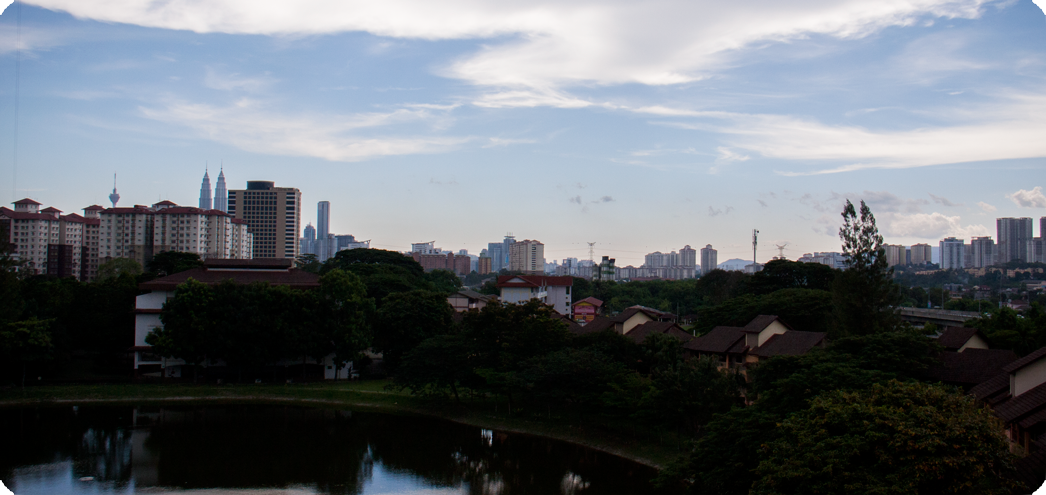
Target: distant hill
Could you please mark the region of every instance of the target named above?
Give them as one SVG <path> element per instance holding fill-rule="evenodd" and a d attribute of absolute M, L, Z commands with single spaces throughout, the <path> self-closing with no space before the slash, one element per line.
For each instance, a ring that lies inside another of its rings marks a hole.
<path fill-rule="evenodd" d="M 723 270 L 732 271 L 743 271 L 745 266 L 746 266 L 752 263 L 746 260 L 734 258 L 723 262 L 718 264 L 718 268 Z"/>

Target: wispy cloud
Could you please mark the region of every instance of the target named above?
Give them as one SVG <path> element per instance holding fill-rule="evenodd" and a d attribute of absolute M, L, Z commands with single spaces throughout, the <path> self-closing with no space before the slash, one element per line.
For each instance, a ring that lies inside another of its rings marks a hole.
<path fill-rule="evenodd" d="M 450 151 L 469 141 L 469 137 L 437 136 L 373 136 L 363 131 L 396 124 L 425 122 L 434 118 L 428 111 L 400 109 L 384 113 L 366 113 L 346 115 L 288 115 L 271 112 L 260 100 L 242 99 L 229 106 L 216 106 L 171 99 L 156 107 L 139 107 L 140 112 L 148 118 L 188 128 L 204 138 L 232 145 L 248 151 L 284 155 L 309 156 L 334 161 L 357 161 L 379 156 L 436 153 Z"/>
<path fill-rule="evenodd" d="M 1024 208 L 1046 208 L 1046 198 L 1043 194 L 1041 186 L 1037 186 L 1030 190 L 1026 190 L 1022 189 L 1006 196 L 1018 206 Z"/>
<path fill-rule="evenodd" d="M 234 72 L 228 72 L 212 67 L 208 67 L 204 79 L 204 84 L 207 88 L 230 91 L 259 92 L 269 87 L 275 80 L 269 74 L 265 74 L 253 77 L 243 76 Z"/>
<path fill-rule="evenodd" d="M 933 202 L 948 207 L 963 206 L 962 202 L 958 204 L 954 203 L 947 198 L 939 196 L 929 193 L 929 196 L 932 198 Z"/>
<path fill-rule="evenodd" d="M 977 204 L 984 212 L 989 213 L 995 212 L 997 209 L 996 207 L 990 204 L 983 202 L 978 202 Z"/>
<path fill-rule="evenodd" d="M 483 148 L 491 148 L 507 146 L 519 144 L 532 144 L 538 142 L 533 139 L 518 139 L 506 138 L 490 137 L 487 145 L 483 145 Z"/>

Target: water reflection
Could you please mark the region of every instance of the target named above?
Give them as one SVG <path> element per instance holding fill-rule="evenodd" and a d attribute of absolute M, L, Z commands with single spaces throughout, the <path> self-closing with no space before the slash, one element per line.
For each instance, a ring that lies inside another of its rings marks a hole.
<path fill-rule="evenodd" d="M 211 406 L 203 407 L 101 407 L 14 409 L 0 410 L 0 434 L 7 445 L 0 453 L 0 478 L 18 495 L 37 493 L 159 493 L 188 490 L 198 493 L 316 493 L 333 494 L 422 493 L 502 494 L 551 493 L 577 494 L 650 492 L 647 480 L 655 474 L 651 469 L 615 457 L 567 443 L 464 426 L 423 417 L 357 413 L 342 410 L 265 406 Z"/>

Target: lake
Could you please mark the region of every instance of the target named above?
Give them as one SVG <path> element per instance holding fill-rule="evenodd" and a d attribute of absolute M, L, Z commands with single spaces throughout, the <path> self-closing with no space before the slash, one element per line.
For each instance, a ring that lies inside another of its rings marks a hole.
<path fill-rule="evenodd" d="M 168 406 L 96 406 L 20 408 L 0 409 L 0 480 L 17 495 L 42 494 L 179 493 L 210 494 L 505 494 L 590 494 L 651 493 L 649 482 L 656 470 L 615 456 L 565 442 L 521 434 L 492 431 L 427 417 L 305 407 L 246 405 Z"/>

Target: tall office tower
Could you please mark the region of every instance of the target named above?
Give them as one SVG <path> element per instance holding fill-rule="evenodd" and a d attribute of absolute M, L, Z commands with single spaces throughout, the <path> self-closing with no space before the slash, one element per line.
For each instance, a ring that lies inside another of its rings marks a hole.
<path fill-rule="evenodd" d="M 319 261 L 324 262 L 333 255 L 330 251 L 327 240 L 330 233 L 329 227 L 330 213 L 330 201 L 321 201 L 317 203 L 317 237 L 318 241 L 317 254 Z"/>
<path fill-rule="evenodd" d="M 199 205 L 200 209 L 208 210 L 212 209 L 211 187 L 208 173 L 205 169 L 205 174 L 203 178 L 200 192 Z"/>
<path fill-rule="evenodd" d="M 248 181 L 246 190 L 230 190 L 228 204 L 229 214 L 235 218 L 245 220 L 253 237 L 253 258 L 296 258 L 298 254 L 298 242 L 301 212 L 301 193 L 299 189 L 288 187 L 276 187 L 272 181 Z"/>
<path fill-rule="evenodd" d="M 225 177 L 222 169 L 216 182 L 214 201 L 214 209 L 227 213 L 228 213 L 228 193 L 226 187 Z"/>
<path fill-rule="evenodd" d="M 304 229 L 304 236 L 301 241 L 300 254 L 310 254 L 317 255 L 316 248 L 316 230 L 310 222 Z"/>
<path fill-rule="evenodd" d="M 911 246 L 910 250 L 911 254 L 911 264 L 916 265 L 926 264 L 932 262 L 932 247 L 927 244 L 916 244 Z"/>
<path fill-rule="evenodd" d="M 702 274 L 706 274 L 717 268 L 717 251 L 709 244 L 700 250 L 701 256 L 701 262 Z"/>
<path fill-rule="evenodd" d="M 885 245 L 887 264 L 891 267 L 905 264 L 906 260 L 905 250 L 905 246 L 901 245 Z"/>
<path fill-rule="evenodd" d="M 972 237 L 970 245 L 966 249 L 967 255 L 966 257 L 967 261 L 966 266 L 972 268 L 979 268 L 988 267 L 994 265 L 996 261 L 996 247 L 993 239 L 989 236 Z"/>
<path fill-rule="evenodd" d="M 509 270 L 522 272 L 529 275 L 540 275 L 544 273 L 544 246 L 541 242 L 534 240 L 524 240 L 519 242 L 514 242 L 510 246 Z"/>
<path fill-rule="evenodd" d="M 503 258 L 502 253 L 503 247 L 503 243 L 488 243 L 487 253 L 491 260 L 491 271 L 495 273 L 499 272 L 502 268 L 507 268 L 503 263 Z"/>
<path fill-rule="evenodd" d="M 940 267 L 943 269 L 964 269 L 964 255 L 965 247 L 963 239 L 958 239 L 950 237 L 940 241 L 940 250 L 941 262 Z"/>
<path fill-rule="evenodd" d="M 1016 260 L 1027 262 L 1030 260 L 1029 255 L 1030 242 L 1033 237 L 1032 232 L 1033 226 L 1032 219 L 1027 217 L 1020 218 L 997 218 L 997 256 L 996 261 L 1001 264 Z"/>

